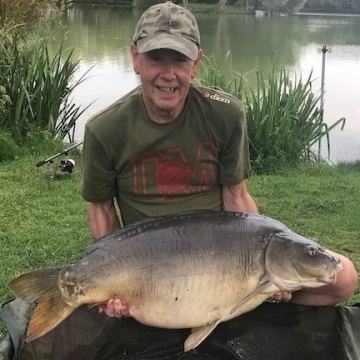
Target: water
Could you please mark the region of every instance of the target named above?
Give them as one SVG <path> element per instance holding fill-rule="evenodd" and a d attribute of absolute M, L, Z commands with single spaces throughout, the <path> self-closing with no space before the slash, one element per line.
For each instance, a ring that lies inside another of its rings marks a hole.
<path fill-rule="evenodd" d="M 321 16 L 267 17 L 257 18 L 252 16 L 240 15 L 196 14 L 202 38 L 202 47 L 206 56 L 213 55 L 218 65 L 223 63 L 227 52 L 231 52 L 233 69 L 244 74 L 256 68 L 258 62 L 265 70 L 276 55 L 278 65 L 284 65 L 288 70 L 306 79 L 312 70 L 314 82 L 313 89 L 319 95 L 321 91 L 321 83 L 323 55 L 320 50 L 325 43 L 331 50 L 325 56 L 325 73 L 324 120 L 329 126 L 342 117 L 346 118 L 345 130 L 335 129 L 330 134 L 331 154 L 329 160 L 334 162 L 360 159 L 360 17 L 352 16 Z M 69 9 L 62 20 L 62 26 L 57 28 L 57 38 L 66 37 L 66 46 L 75 47 L 74 59 L 81 59 L 77 78 L 88 71 L 87 80 L 74 92 L 74 100 L 77 105 L 87 106 L 92 103 L 78 122 L 75 135 L 76 141 L 82 141 L 84 125 L 89 117 L 114 101 L 139 84 L 139 80 L 133 71 L 129 48 L 135 25 L 141 14 L 139 11 L 110 6 L 77 5 Z M 325 158 L 327 142 L 323 140 L 321 153 Z"/>

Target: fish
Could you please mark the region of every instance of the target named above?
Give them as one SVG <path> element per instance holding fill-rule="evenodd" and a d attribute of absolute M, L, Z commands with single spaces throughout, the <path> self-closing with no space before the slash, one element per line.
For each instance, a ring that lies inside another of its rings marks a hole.
<path fill-rule="evenodd" d="M 31 315 L 25 342 L 32 341 L 46 334 L 67 318 L 78 307 L 84 305 L 92 306 L 106 303 L 111 298 L 120 298 L 122 303 L 126 305 L 131 316 L 141 323 L 150 326 L 172 329 L 191 328 L 191 333 L 184 343 L 184 352 L 195 349 L 219 324 L 252 310 L 276 293 L 283 291 L 296 291 L 304 287 L 313 288 L 335 283 L 342 268 L 340 260 L 334 257 L 321 245 L 294 232 L 279 221 L 263 215 L 211 210 L 193 210 L 170 215 L 161 215 L 143 219 L 103 237 L 85 248 L 85 256 L 73 264 L 35 270 L 18 277 L 9 282 L 9 287 L 15 295 L 33 304 L 35 308 Z"/>

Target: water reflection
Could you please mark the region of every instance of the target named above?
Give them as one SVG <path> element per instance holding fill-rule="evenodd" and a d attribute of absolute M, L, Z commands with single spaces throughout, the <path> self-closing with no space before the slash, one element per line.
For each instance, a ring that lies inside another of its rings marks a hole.
<path fill-rule="evenodd" d="M 326 55 L 325 106 L 325 121 L 330 125 L 343 116 L 347 119 L 344 132 L 334 130 L 331 135 L 331 161 L 360 159 L 360 89 L 357 83 L 360 78 L 359 58 L 360 54 L 360 17 L 324 17 L 312 16 L 290 17 L 270 17 L 256 18 L 251 16 L 235 15 L 195 14 L 198 21 L 202 37 L 202 47 L 206 55 L 214 55 L 218 64 L 223 64 L 227 51 L 231 50 L 233 70 L 244 74 L 256 68 L 258 61 L 265 70 L 276 55 L 278 64 L 283 65 L 294 73 L 301 74 L 305 79 L 313 69 L 313 90 L 319 94 L 321 73 L 322 54 L 317 51 L 323 44 L 327 44 L 333 51 Z M 139 11 L 110 6 L 75 6 L 67 12 L 62 21 L 63 26 L 56 28 L 56 40 L 66 36 L 66 46 L 75 48 L 74 59 L 81 59 L 78 78 L 91 68 L 87 79 L 74 93 L 76 103 L 86 106 L 95 100 L 78 123 L 76 131 L 76 140 L 82 140 L 84 124 L 90 116 L 119 98 L 138 84 L 139 80 L 133 71 L 129 48 L 135 25 L 141 14 Z M 322 154 L 326 155 L 324 142 Z"/>

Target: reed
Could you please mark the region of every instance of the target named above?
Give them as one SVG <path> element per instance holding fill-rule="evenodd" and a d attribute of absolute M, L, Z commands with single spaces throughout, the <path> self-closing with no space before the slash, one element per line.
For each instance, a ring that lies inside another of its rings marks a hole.
<path fill-rule="evenodd" d="M 246 109 L 248 132 L 250 147 L 250 154 L 254 170 L 258 173 L 267 173 L 279 168 L 297 166 L 304 162 L 315 161 L 319 160 L 314 145 L 321 139 L 325 139 L 329 156 L 330 152 L 329 132 L 336 127 L 345 125 L 345 119 L 341 118 L 329 127 L 323 120 L 323 112 L 320 106 L 320 96 L 315 95 L 312 88 L 312 73 L 304 80 L 296 75 L 293 79 L 288 71 L 282 66 L 278 72 L 275 59 L 266 72 L 260 65 L 251 74 L 255 73 L 255 85 L 251 85 L 248 79 L 249 73 L 242 75 L 231 70 L 229 53 L 223 65 L 223 70 L 219 70 L 214 61 L 211 57 L 206 57 L 203 63 L 203 76 L 200 80 L 201 83 L 229 93 L 243 101 Z"/>
<path fill-rule="evenodd" d="M 78 85 L 84 81 L 86 74 L 74 82 L 73 77 L 78 68 L 79 61 L 72 61 L 73 50 L 65 50 L 63 41 L 59 46 L 58 50 L 53 56 L 49 55 L 47 38 L 42 38 L 28 45 L 18 33 L 14 32 L 0 37 L 0 63 L 4 64 L 0 68 L 0 84 L 4 87 L 12 105 L 8 108 L 7 115 L 1 119 L 2 128 L 11 133 L 17 143 L 22 143 L 30 132 L 46 131 L 58 138 L 63 139 L 67 136 L 72 142 L 72 132 L 78 118 L 86 109 L 81 109 L 71 102 L 71 94 Z"/>

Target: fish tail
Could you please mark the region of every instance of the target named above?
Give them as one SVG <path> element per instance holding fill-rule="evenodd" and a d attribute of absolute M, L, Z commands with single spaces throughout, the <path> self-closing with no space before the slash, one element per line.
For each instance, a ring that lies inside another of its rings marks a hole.
<path fill-rule="evenodd" d="M 59 274 L 65 267 L 53 267 L 55 268 L 41 269 L 25 274 L 13 280 L 9 283 L 9 287 L 14 294 L 19 297 L 32 303 L 37 304 L 30 318 L 27 334 L 26 342 L 29 342 L 42 336 L 54 328 L 73 312 L 77 307 L 70 306 L 63 300 L 61 291 L 58 285 L 58 280 Z"/>

